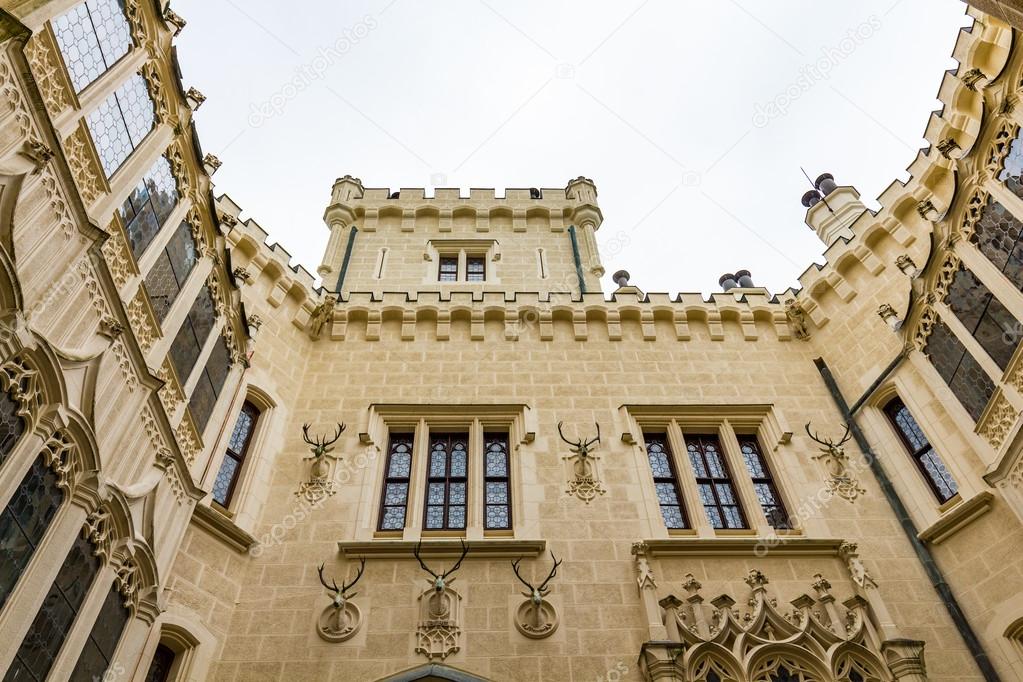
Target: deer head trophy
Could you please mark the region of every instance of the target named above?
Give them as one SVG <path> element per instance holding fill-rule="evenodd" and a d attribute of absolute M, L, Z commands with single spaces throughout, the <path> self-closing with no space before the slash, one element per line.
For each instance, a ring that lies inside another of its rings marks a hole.
<path fill-rule="evenodd" d="M 450 613 L 450 598 L 447 592 L 449 586 L 454 582 L 455 577 L 448 578 L 459 568 L 470 548 L 460 539 L 462 550 L 461 557 L 446 571 L 439 574 L 431 569 L 421 558 L 421 547 L 422 541 L 418 542 L 414 551 L 414 556 L 419 562 L 423 570 L 432 576 L 432 580 L 428 578 L 427 581 L 433 585 L 433 592 L 429 601 L 429 614 L 433 620 L 446 619 Z"/>
<path fill-rule="evenodd" d="M 594 460 L 598 458 L 590 452 L 601 442 L 600 429 L 599 423 L 595 423 L 596 431 L 596 437 L 589 439 L 578 439 L 574 441 L 567 439 L 562 431 L 563 422 L 559 421 L 558 426 L 559 435 L 564 442 L 569 445 L 573 456 L 563 458 L 572 461 L 574 477 L 570 482 L 568 492 L 576 495 L 588 503 L 598 494 L 602 494 L 604 491 L 595 475 Z"/>
<path fill-rule="evenodd" d="M 827 483 L 827 490 L 847 500 L 852 501 L 860 494 L 865 492 L 847 466 L 848 459 L 843 446 L 851 437 L 849 424 L 845 424 L 845 430 L 842 436 L 837 442 L 830 438 L 822 438 L 816 433 L 810 431 L 810 423 L 805 424 L 805 431 L 810 438 L 821 446 L 820 454 L 814 456 L 814 459 L 824 459 L 829 473 L 829 479 Z"/>
<path fill-rule="evenodd" d="M 314 439 L 310 439 L 309 430 L 310 424 L 303 424 L 302 428 L 304 441 L 311 446 L 312 458 L 314 460 L 311 473 L 312 478 L 316 479 L 326 477 L 328 473 L 328 467 L 325 456 L 329 453 L 333 451 L 333 445 L 339 438 L 346 428 L 345 423 L 338 423 L 336 432 L 332 438 L 327 440 L 325 435 L 317 435 Z"/>
<path fill-rule="evenodd" d="M 521 593 L 529 599 L 519 608 L 516 619 L 516 626 L 523 634 L 534 638 L 545 637 L 552 634 L 557 625 L 557 616 L 553 606 L 545 600 L 551 589 L 547 586 L 555 576 L 562 561 L 557 559 L 552 550 L 551 555 L 553 566 L 544 581 L 538 586 L 534 586 L 523 578 L 519 571 L 519 567 L 522 557 L 511 563 L 516 576 L 526 587 L 529 591 Z"/>
<path fill-rule="evenodd" d="M 350 581 L 343 581 L 341 588 L 332 577 L 329 585 L 324 576 L 324 563 L 318 567 L 319 579 L 333 603 L 327 607 L 321 615 L 317 625 L 320 636 L 329 641 L 343 641 L 353 636 L 361 624 L 361 613 L 356 605 L 350 601 L 358 593 L 350 591 L 360 579 L 364 572 L 366 560 L 361 557 L 360 565 L 354 578 Z"/>

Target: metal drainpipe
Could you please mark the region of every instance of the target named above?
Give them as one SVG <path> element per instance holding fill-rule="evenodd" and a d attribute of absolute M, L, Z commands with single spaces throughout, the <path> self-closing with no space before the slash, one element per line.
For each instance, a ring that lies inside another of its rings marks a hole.
<path fill-rule="evenodd" d="M 834 401 L 861 451 L 864 455 L 887 501 L 895 513 L 900 524 L 933 586 L 986 681 L 991 682 L 1000 682 L 1001 678 L 993 667 L 987 654 L 945 580 L 929 549 L 918 537 L 918 532 L 903 502 L 894 488 L 884 469 L 852 414 L 831 372 L 823 358 L 813 360 Z"/>
<path fill-rule="evenodd" d="M 583 274 L 575 226 L 571 224 L 568 228 L 571 241 L 575 266 L 581 294 L 587 293 L 586 287 Z"/>
<path fill-rule="evenodd" d="M 356 235 L 358 231 L 357 226 L 352 226 L 347 243 L 345 253 L 335 288 L 335 293 L 341 294 L 343 284 L 345 279 L 351 256 Z"/>

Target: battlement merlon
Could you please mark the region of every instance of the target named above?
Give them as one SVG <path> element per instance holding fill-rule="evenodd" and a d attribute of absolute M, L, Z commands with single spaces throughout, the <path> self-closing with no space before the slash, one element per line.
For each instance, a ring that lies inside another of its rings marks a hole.
<path fill-rule="evenodd" d="M 510 223 L 514 232 L 527 232 L 530 224 L 540 222 L 548 225 L 552 231 L 561 231 L 570 226 L 576 227 L 583 266 L 598 278 L 604 274 L 595 236 L 603 220 L 597 201 L 597 190 L 592 180 L 581 176 L 569 181 L 565 188 L 507 188 L 503 197 L 498 197 L 495 188 L 471 188 L 467 197 L 457 188 L 436 188 L 433 197 L 427 197 L 425 188 L 402 188 L 394 192 L 389 188 L 365 188 L 360 179 L 347 175 L 334 181 L 330 205 L 325 209 L 324 222 L 331 232 L 323 260 L 317 271 L 325 279 L 339 270 L 350 228 L 374 230 L 382 219 L 398 219 L 402 232 L 415 232 L 418 223 L 436 224 L 440 232 L 450 232 L 456 220 L 475 232 L 490 232 L 493 224 Z"/>

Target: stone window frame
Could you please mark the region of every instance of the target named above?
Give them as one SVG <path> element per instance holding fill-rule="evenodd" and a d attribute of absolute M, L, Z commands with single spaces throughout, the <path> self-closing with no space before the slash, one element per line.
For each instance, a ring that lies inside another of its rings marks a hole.
<path fill-rule="evenodd" d="M 899 394 L 895 392 L 886 399 L 881 407 L 882 413 L 887 417 L 889 425 L 903 446 L 903 450 L 915 464 L 920 475 L 940 505 L 944 505 L 958 495 L 958 483 L 945 462 L 945 458 L 941 454 L 925 431 L 917 417 Z M 927 449 L 931 450 L 952 478 L 952 483 L 955 487 L 954 492 L 946 497 L 931 474 L 927 471 L 922 460 Z M 913 424 L 922 435 L 926 444 L 926 447 L 916 447 L 911 441 L 902 426 L 898 424 L 896 414 L 900 408 L 906 411 Z"/>
<path fill-rule="evenodd" d="M 525 404 L 475 405 L 438 405 L 372 404 L 367 412 L 359 433 L 360 443 L 373 449 L 372 455 L 366 458 L 374 463 L 366 469 L 373 478 L 373 485 L 364 487 L 364 504 L 360 505 L 360 518 L 356 525 L 361 539 L 416 540 L 430 538 L 459 537 L 471 540 L 495 537 L 524 537 L 525 524 L 522 514 L 523 475 L 518 454 L 519 446 L 533 442 L 536 430 L 534 412 Z M 464 530 L 428 530 L 424 528 L 427 485 L 427 458 L 431 431 L 435 433 L 469 433 L 469 451 L 466 526 Z M 400 530 L 381 530 L 380 526 L 390 433 L 413 433 L 413 454 L 404 528 Z M 508 433 L 510 529 L 487 529 L 485 522 L 484 434 Z"/>
<path fill-rule="evenodd" d="M 428 240 L 423 254 L 426 270 L 422 283 L 425 285 L 447 287 L 456 286 L 475 286 L 500 284 L 499 270 L 497 264 L 501 259 L 500 243 L 494 239 L 448 239 L 440 238 Z M 456 279 L 452 281 L 440 281 L 440 266 L 442 258 L 457 258 L 458 262 Z M 468 262 L 469 258 L 482 258 L 484 262 L 484 280 L 468 280 Z"/>
<path fill-rule="evenodd" d="M 792 431 L 771 405 L 623 405 L 618 409 L 625 427 L 621 435 L 622 442 L 633 446 L 637 468 L 645 474 L 640 483 L 651 523 L 659 537 L 693 536 L 708 537 L 763 536 L 799 536 L 805 532 L 797 523 L 794 528 L 773 528 L 758 500 L 741 452 L 739 436 L 755 436 L 760 447 L 760 455 L 770 469 L 779 500 L 786 510 L 795 510 L 795 487 L 776 452 L 791 441 Z M 739 529 L 714 529 L 702 507 L 694 471 L 687 455 L 686 433 L 697 435 L 717 435 L 747 527 Z M 663 522 L 648 461 L 644 433 L 664 433 L 667 437 L 689 527 L 681 529 L 668 529 Z"/>

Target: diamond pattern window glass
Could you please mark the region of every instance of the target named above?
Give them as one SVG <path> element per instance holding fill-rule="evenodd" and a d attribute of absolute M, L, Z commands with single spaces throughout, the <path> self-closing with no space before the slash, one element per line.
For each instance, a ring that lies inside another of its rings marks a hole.
<path fill-rule="evenodd" d="M 74 542 L 19 648 L 4 680 L 45 680 L 101 566 L 101 558 L 94 555 L 94 546 L 79 534 Z"/>
<path fill-rule="evenodd" d="M 0 392 L 0 467 L 4 463 L 14 448 L 24 431 L 25 427 L 25 420 L 17 413 L 21 405 L 6 392 Z"/>
<path fill-rule="evenodd" d="M 0 610 L 5 604 L 64 499 L 64 494 L 57 484 L 57 476 L 45 463 L 41 454 L 34 462 L 0 516 Z"/>
<path fill-rule="evenodd" d="M 215 344 L 190 398 L 189 407 L 194 422 L 200 434 L 204 431 L 230 370 L 231 363 L 230 352 L 226 340 L 221 336 Z"/>
<path fill-rule="evenodd" d="M 428 461 L 427 488 L 424 529 L 429 530 L 460 530 L 465 528 L 466 521 L 468 449 L 468 434 L 431 434 Z"/>
<path fill-rule="evenodd" d="M 995 384 L 985 371 L 967 351 L 965 347 L 947 326 L 939 320 L 935 323 L 927 341 L 924 351 L 932 364 L 973 419 L 977 421 L 982 414 L 995 389 Z"/>
<path fill-rule="evenodd" d="M 123 0 L 86 0 L 52 21 L 53 30 L 75 91 L 80 92 L 112 66 L 132 48 L 132 40 L 130 30 L 126 17 Z"/>
<path fill-rule="evenodd" d="M 1007 278 L 1019 289 L 1023 290 L 1023 242 L 1020 238 L 1023 231 L 1023 224 L 999 202 L 989 197 L 970 239 L 987 258 L 992 261 Z"/>
<path fill-rule="evenodd" d="M 132 252 L 137 262 L 169 216 L 178 201 L 178 188 L 167 159 L 162 155 L 134 189 L 121 207 L 121 215 L 125 225 Z"/>
<path fill-rule="evenodd" d="M 739 435 L 740 448 L 747 471 L 751 477 L 758 501 L 770 525 L 776 529 L 790 529 L 792 526 L 782 500 L 756 437 L 751 435 Z"/>
<path fill-rule="evenodd" d="M 109 589 L 103 604 L 70 678 L 71 682 L 91 682 L 104 679 L 112 661 L 118 643 L 130 617 L 130 613 L 115 583 Z"/>
<path fill-rule="evenodd" d="M 169 355 L 178 377 L 182 384 L 187 383 L 188 378 L 199 356 L 206 339 L 213 327 L 216 318 L 212 300 L 207 287 L 202 287 L 187 316 L 183 322 L 170 348 Z"/>
<path fill-rule="evenodd" d="M 989 290 L 971 271 L 960 265 L 949 287 L 945 301 L 958 318 L 1002 370 L 1006 369 L 1017 347 L 1020 334 L 1023 330 L 1019 323 Z"/>
<path fill-rule="evenodd" d="M 196 263 L 197 258 L 195 242 L 192 236 L 190 225 L 183 220 L 171 237 L 164 251 L 156 261 L 145 279 L 145 287 L 158 321 L 162 323 L 171 308 L 187 277 Z"/>
<path fill-rule="evenodd" d="M 901 399 L 897 397 L 887 403 L 884 411 L 923 476 L 940 502 L 944 503 L 957 493 L 957 484 L 940 457 L 931 445 L 920 427 Z"/>
<path fill-rule="evenodd" d="M 245 459 L 248 453 L 255 427 L 259 417 L 259 410 L 251 403 L 246 400 L 240 412 L 231 435 L 225 455 L 213 486 L 213 499 L 225 509 L 229 506 Z"/>
<path fill-rule="evenodd" d="M 458 273 L 458 257 L 441 257 L 439 260 L 439 281 L 444 282 L 453 282 L 457 281 Z"/>
<path fill-rule="evenodd" d="M 469 257 L 466 259 L 467 273 L 467 281 L 474 282 L 482 282 L 486 280 L 486 258 L 482 257 Z"/>
<path fill-rule="evenodd" d="M 1019 197 L 1023 198 L 1023 182 L 1021 182 L 1021 174 L 1023 174 L 1023 128 L 1021 128 L 1011 143 L 1001 171 L 998 176 L 998 180 L 1004 182 L 1007 188 Z"/>
<path fill-rule="evenodd" d="M 390 437 L 381 504 L 381 508 L 379 530 L 399 530 L 405 527 L 413 454 L 413 435 L 409 433 L 392 433 Z"/>
<path fill-rule="evenodd" d="M 485 433 L 484 438 L 484 527 L 488 530 L 505 530 L 511 528 L 511 497 L 509 473 L 509 450 L 507 433 Z"/>
<path fill-rule="evenodd" d="M 746 528 L 746 522 L 733 485 L 731 476 L 717 437 L 713 435 L 690 435 L 685 436 L 689 458 L 695 474 L 702 504 L 712 527 L 720 529 Z"/>
<path fill-rule="evenodd" d="M 144 77 L 137 73 L 131 76 L 114 92 L 86 117 L 87 123 L 107 178 L 112 176 L 153 127 L 155 122 L 154 106 Z"/>
<path fill-rule="evenodd" d="M 688 527 L 687 520 L 673 460 L 673 455 L 665 433 L 644 433 L 648 458 L 652 474 L 663 521 L 668 529 L 682 529 Z"/>

